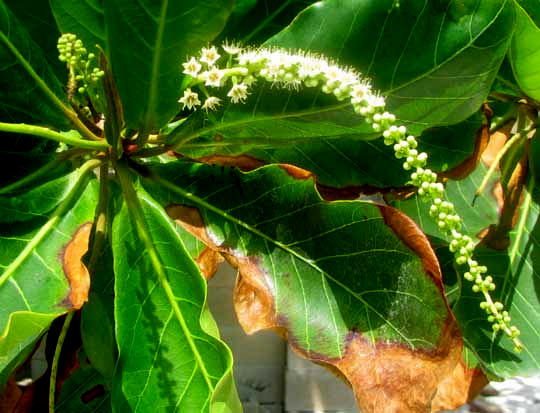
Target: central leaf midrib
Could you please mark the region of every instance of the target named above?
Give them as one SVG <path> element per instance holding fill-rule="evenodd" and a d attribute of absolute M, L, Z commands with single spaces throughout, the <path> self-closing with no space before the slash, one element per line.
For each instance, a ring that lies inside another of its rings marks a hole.
<path fill-rule="evenodd" d="M 168 0 L 163 0 L 162 6 L 161 8 L 158 29 L 156 33 L 155 48 L 152 61 L 152 67 L 150 89 L 149 93 L 148 110 L 146 114 L 145 128 L 149 128 L 149 124 L 153 118 L 157 99 L 158 90 L 158 73 L 160 68 L 161 52 L 163 38 L 163 34 L 165 29 L 167 11 L 168 7 Z"/>
<path fill-rule="evenodd" d="M 127 168 L 122 164 L 117 164 L 116 168 L 121 188 L 125 198 L 125 203 L 124 208 L 126 208 L 128 216 L 133 218 L 135 229 L 139 236 L 140 241 L 146 246 L 146 251 L 150 259 L 150 264 L 154 269 L 168 301 L 172 308 L 176 318 L 179 323 L 188 345 L 203 376 L 203 378 L 210 392 L 214 392 L 214 388 L 202 357 L 196 345 L 182 313 L 173 290 L 167 278 L 167 271 L 162 259 L 155 246 L 147 220 L 146 216 L 142 207 L 143 201 L 157 213 L 163 216 L 165 214 L 163 210 L 156 205 L 154 201 L 150 199 L 143 193 L 140 199 L 137 193 L 130 178 Z"/>

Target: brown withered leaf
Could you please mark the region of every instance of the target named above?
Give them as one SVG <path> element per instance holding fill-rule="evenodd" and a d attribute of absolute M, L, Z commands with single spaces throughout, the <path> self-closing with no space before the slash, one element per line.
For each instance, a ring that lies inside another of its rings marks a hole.
<path fill-rule="evenodd" d="M 391 192 L 397 197 L 401 197 L 406 194 L 410 194 L 414 187 L 410 186 L 405 186 L 402 188 L 383 188 L 367 185 L 352 185 L 340 188 L 332 187 L 320 184 L 316 182 L 317 189 L 322 198 L 328 201 L 341 200 L 351 200 L 356 199 L 362 195 L 368 195 Z M 197 161 L 213 165 L 228 167 L 235 167 L 245 172 L 251 171 L 265 165 L 266 163 L 258 159 L 248 155 L 226 156 L 228 155 L 215 155 L 211 156 L 198 158 Z M 294 165 L 282 163 L 277 165 L 282 169 L 286 171 L 290 176 L 296 179 L 308 179 L 313 177 L 316 181 L 316 177 L 314 173 Z"/>
<path fill-rule="evenodd" d="M 217 271 L 219 265 L 223 260 L 222 256 L 216 251 L 208 247 L 203 250 L 195 260 L 204 278 L 208 281 L 214 276 Z"/>
<path fill-rule="evenodd" d="M 223 155 L 214 155 L 212 156 L 204 157 L 197 159 L 198 161 L 212 165 L 222 166 L 227 167 L 236 167 L 244 171 L 250 171 L 255 169 L 264 165 L 265 163 L 253 157 L 246 155 L 231 156 Z"/>
<path fill-rule="evenodd" d="M 272 329 L 288 339 L 292 348 L 302 356 L 327 366 L 343 377 L 353 387 L 359 406 L 366 412 L 389 413 L 430 411 L 434 397 L 439 391 L 440 384 L 450 379 L 460 359 L 463 344 L 457 324 L 448 306 L 446 321 L 436 347 L 429 351 L 411 348 L 399 343 L 380 341 L 374 344 L 359 332 L 350 330 L 347 337 L 345 350 L 341 357 L 331 358 L 313 353 L 307 353 L 290 334 L 288 321 L 276 313 L 274 299 L 268 284 L 268 277 L 258 258 L 239 254 L 225 245 L 217 245 L 207 232 L 202 218 L 197 209 L 181 205 L 172 205 L 167 208 L 168 215 L 211 248 L 223 254 L 227 261 L 239 270 L 234 295 L 234 304 L 238 319 L 244 330 L 249 334 L 266 329 Z M 394 208 L 379 206 L 380 210 L 387 224 L 405 244 L 421 258 L 424 268 L 438 288 L 443 291 L 442 278 L 437 259 L 427 239 L 413 221 Z M 445 399 L 440 395 L 437 407 L 444 406 Z"/>
<path fill-rule="evenodd" d="M 421 258 L 425 270 L 433 279 L 435 283 L 439 288 L 441 292 L 444 292 L 441 269 L 440 269 L 437 257 L 424 233 L 412 219 L 397 209 L 389 206 L 379 205 L 379 209 L 386 223 L 403 242 Z"/>
<path fill-rule="evenodd" d="M 444 380 L 440 384 L 438 388 L 437 393 L 433 401 L 432 408 L 432 412 L 438 412 L 442 410 L 455 409 L 474 399 L 489 382 L 487 378 L 480 368 L 472 368 L 468 367 L 462 358 L 451 374 Z"/>
<path fill-rule="evenodd" d="M 90 287 L 90 276 L 88 270 L 82 261 L 82 259 L 87 252 L 92 227 L 92 223 L 88 222 L 79 227 L 68 244 L 64 248 L 61 255 L 61 260 L 65 276 L 68 280 L 70 285 L 69 301 L 74 309 L 80 309 L 84 303 L 88 300 L 88 295 Z"/>

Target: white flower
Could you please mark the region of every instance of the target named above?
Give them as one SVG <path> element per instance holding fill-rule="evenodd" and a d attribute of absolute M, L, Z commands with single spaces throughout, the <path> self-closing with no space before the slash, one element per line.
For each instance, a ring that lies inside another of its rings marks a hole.
<path fill-rule="evenodd" d="M 357 104 L 362 102 L 365 100 L 371 95 L 371 91 L 369 85 L 360 83 L 354 86 L 352 91 L 350 95 L 352 99 L 351 100 L 353 104 Z"/>
<path fill-rule="evenodd" d="M 184 69 L 183 73 L 195 78 L 201 69 L 201 65 L 193 56 L 188 62 L 184 63 L 183 64 Z"/>
<path fill-rule="evenodd" d="M 339 86 L 342 82 L 346 81 L 348 77 L 346 72 L 337 66 L 329 66 L 325 72 L 325 74 L 327 81 L 327 85 L 330 87 L 335 87 Z"/>
<path fill-rule="evenodd" d="M 324 61 L 314 58 L 306 57 L 300 64 L 298 70 L 298 76 L 302 79 L 309 77 L 315 77 L 327 70 L 327 66 Z"/>
<path fill-rule="evenodd" d="M 211 96 L 212 97 L 208 97 L 202 106 L 202 109 L 205 109 L 208 113 L 208 110 L 214 110 L 220 105 L 221 101 L 219 98 Z"/>
<path fill-rule="evenodd" d="M 248 94 L 247 91 L 247 87 L 248 86 L 243 83 L 239 83 L 234 85 L 233 86 L 226 96 L 230 97 L 232 102 L 235 103 L 242 102 L 246 99 Z"/>
<path fill-rule="evenodd" d="M 222 46 L 225 52 L 232 55 L 240 53 L 242 50 L 242 49 L 238 44 L 234 43 L 230 43 L 225 42 Z"/>
<path fill-rule="evenodd" d="M 372 95 L 367 98 L 368 106 L 374 108 L 372 109 L 376 111 L 385 107 L 385 101 L 383 97 L 379 96 Z"/>
<path fill-rule="evenodd" d="M 200 61 L 205 62 L 208 66 L 212 66 L 220 57 L 215 47 L 213 46 L 210 48 L 202 48 Z"/>
<path fill-rule="evenodd" d="M 220 87 L 221 85 L 221 81 L 223 77 L 223 72 L 215 67 L 213 67 L 208 71 L 206 71 L 202 73 L 202 75 L 205 80 L 205 85 L 209 86 Z"/>
<path fill-rule="evenodd" d="M 187 108 L 191 110 L 192 109 L 201 104 L 201 103 L 198 97 L 198 93 L 192 92 L 190 88 L 188 88 L 184 91 L 184 95 L 183 97 L 179 99 L 179 102 L 183 104 L 183 109 Z"/>
<path fill-rule="evenodd" d="M 259 64 L 264 62 L 269 59 L 270 53 L 263 50 L 259 51 L 253 50 L 251 51 L 245 51 L 241 53 L 237 56 L 238 63 L 243 66 L 250 65 Z"/>

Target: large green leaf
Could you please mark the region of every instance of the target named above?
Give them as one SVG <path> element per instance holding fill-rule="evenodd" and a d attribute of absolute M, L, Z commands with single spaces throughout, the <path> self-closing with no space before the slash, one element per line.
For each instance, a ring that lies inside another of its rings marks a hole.
<path fill-rule="evenodd" d="M 140 188 L 137 192 L 138 201 L 136 206 L 124 204 L 113 222 L 113 246 L 115 277 L 115 316 L 119 358 L 113 383 L 112 401 L 117 411 L 196 411 L 237 412 L 241 410 L 232 378 L 232 355 L 209 321 L 211 317 L 206 306 L 206 285 L 195 264 L 186 251 L 173 223 L 158 204 Z M 149 249 L 147 243 L 143 241 L 141 230 L 155 247 Z M 130 217 L 130 211 L 141 209 L 141 215 Z"/>
<path fill-rule="evenodd" d="M 43 217 L 68 196 L 80 179 L 80 175 L 77 171 L 70 173 L 44 183 L 21 194 L 16 194 L 0 195 L 0 223 L 27 221 L 39 217 Z"/>
<path fill-rule="evenodd" d="M 93 49 L 97 43 L 104 47 L 106 42 L 103 5 L 103 0 L 50 0 L 50 6 L 57 22 L 58 26 L 63 33 L 74 33 L 82 40 L 84 45 L 89 49 Z"/>
<path fill-rule="evenodd" d="M 193 138 L 204 134 L 213 140 L 218 134 L 226 144 L 241 145 L 245 148 L 251 145 L 264 145 L 272 147 L 298 145 L 304 143 L 311 143 L 317 138 L 324 138 L 328 140 L 339 140 L 353 137 L 357 139 L 375 139 L 378 135 L 364 119 L 354 112 L 350 104 L 339 102 L 334 98 L 310 89 L 300 91 L 277 88 L 268 82 L 261 81 L 254 89 L 244 105 L 225 103 L 223 107 L 206 118 L 202 112 L 195 113 L 184 123 L 170 134 L 175 141 L 191 142 Z M 227 103 L 226 91 L 219 95 Z"/>
<path fill-rule="evenodd" d="M 35 79 L 29 73 L 23 64 L 29 65 L 56 96 L 60 97 L 64 95 L 61 85 L 51 69 L 39 47 L 33 42 L 25 28 L 9 10 L 2 0 L 0 4 L 0 119 L 11 121 L 20 121 L 22 116 L 26 118 L 30 117 L 36 120 L 59 127 L 65 126 L 67 121 L 58 107 L 54 106 L 37 84 Z M 21 56 L 16 56 L 17 52 Z"/>
<path fill-rule="evenodd" d="M 517 3 L 525 10 L 537 27 L 540 27 L 540 2 L 537 0 L 515 0 L 516 4 Z"/>
<path fill-rule="evenodd" d="M 476 111 L 489 92 L 491 84 L 507 49 L 514 25 L 514 8 L 511 0 L 486 0 L 444 1 L 413 0 L 400 2 L 400 7 L 393 7 L 395 0 L 325 0 L 310 6 L 295 19 L 291 25 L 268 41 L 268 45 L 290 48 L 298 48 L 319 52 L 336 59 L 341 63 L 352 66 L 373 79 L 376 88 L 388 97 L 388 106 L 402 121 L 407 122 L 410 130 L 416 134 L 428 127 L 444 124 L 452 124 L 463 120 Z"/>
<path fill-rule="evenodd" d="M 2 389 L 13 372 L 19 365 L 23 363 L 32 352 L 38 340 L 47 329 L 57 315 L 55 314 L 45 314 L 28 311 L 18 311 L 10 314 L 7 325 L 0 336 L 0 390 Z"/>
<path fill-rule="evenodd" d="M 245 174 L 237 170 L 178 162 L 155 166 L 152 171 L 166 179 L 147 181 L 149 188 L 168 209 L 169 213 L 213 247 L 228 256 L 239 268 L 241 277 L 237 284 L 237 315 L 248 333 L 270 327 L 285 328 L 290 345 L 308 358 L 332 364 L 342 371 L 352 383 L 362 408 L 368 408 L 375 393 L 389 391 L 388 400 L 405 410 L 431 399 L 441 377 L 452 362 L 448 356 L 451 347 L 459 350 L 459 337 L 453 337 L 453 319 L 445 302 L 440 281 L 436 274 L 437 263 L 430 260 L 429 244 L 405 217 L 388 208 L 381 208 L 369 202 L 324 202 L 315 190 L 313 180 L 289 175 L 292 171 L 273 165 Z M 396 374 L 391 381 L 417 387 L 421 382 L 410 382 L 411 368 L 422 370 L 419 376 L 432 378 L 424 394 L 411 398 L 381 378 L 376 385 L 372 367 L 385 359 L 389 370 Z M 437 369 L 429 368 L 413 354 L 438 354 Z M 403 352 L 398 362 L 391 355 L 394 351 Z M 401 241 L 408 238 L 418 240 L 415 245 Z M 361 354 L 371 354 L 364 360 Z"/>
<path fill-rule="evenodd" d="M 529 1 L 530 6 L 525 8 L 516 5 L 517 15 L 517 25 L 515 33 L 512 39 L 509 55 L 516 80 L 523 91 L 530 96 L 536 99 L 540 99 L 540 71 L 537 69 L 540 64 L 540 0 Z"/>
<path fill-rule="evenodd" d="M 95 180 L 88 181 L 87 177 L 81 177 L 78 184 L 57 208 L 50 218 L 40 217 L 25 222 L 0 225 L 0 267 L 2 271 L 0 278 L 0 330 L 2 334 L 0 340 L 0 376 L 4 381 L 14 367 L 12 362 L 18 353 L 35 341 L 54 317 L 66 312 L 73 306 L 70 293 L 77 289 L 77 285 L 70 284 L 66 268 L 74 258 L 66 253 L 67 247 L 77 236 L 79 229 L 88 226 L 93 219 L 97 195 L 97 190 Z"/>
<path fill-rule="evenodd" d="M 53 16 L 48 1 L 42 1 L 37 2 L 33 0 L 4 0 L 6 4 L 13 13 L 25 27 L 33 41 L 38 44 L 45 57 L 53 69 L 58 79 L 64 82 L 67 80 L 67 71 L 64 63 L 58 59 L 57 42 L 60 34 Z"/>
<path fill-rule="evenodd" d="M 299 143 L 292 141 L 281 142 L 277 139 L 248 139 L 241 143 L 242 139 L 237 140 L 229 138 L 224 142 L 217 142 L 211 137 L 201 137 L 180 148 L 182 153 L 193 158 L 209 157 L 210 163 L 215 155 L 231 157 L 244 154 L 250 156 L 260 163 L 283 163 L 292 164 L 313 172 L 317 177 L 317 182 L 322 185 L 341 188 L 351 186 L 367 185 L 380 188 L 404 186 L 410 179 L 410 172 L 403 169 L 403 161 L 395 158 L 393 148 L 385 145 L 381 139 L 365 141 L 339 134 L 337 140 L 326 137 L 304 140 Z M 446 171 L 455 167 L 472 155 L 482 125 L 483 115 L 479 111 L 468 119 L 456 125 L 432 128 L 425 131 L 419 138 L 419 149 L 429 154 L 429 167 L 436 171 Z"/>
<path fill-rule="evenodd" d="M 293 21 L 297 14 L 309 5 L 315 3 L 316 0 L 236 0 L 234 3 L 234 8 L 226 27 L 220 37 L 227 40 L 231 40 L 239 41 L 245 45 L 260 44 L 281 30 Z"/>
<path fill-rule="evenodd" d="M 148 131 L 159 129 L 179 110 L 180 106 L 177 101 L 180 95 L 182 78 L 181 64 L 188 55 L 196 53 L 219 33 L 224 26 L 231 9 L 231 0 L 212 0 L 201 2 L 197 0 L 170 1 L 166 0 L 153 1 L 112 0 L 105 3 L 105 19 L 111 63 L 122 101 L 127 127 Z"/>

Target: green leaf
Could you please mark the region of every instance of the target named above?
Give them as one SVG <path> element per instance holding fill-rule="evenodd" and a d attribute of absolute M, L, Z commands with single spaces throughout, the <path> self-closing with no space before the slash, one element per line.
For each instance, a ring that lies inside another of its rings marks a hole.
<path fill-rule="evenodd" d="M 472 293 L 470 283 L 463 281 L 463 285 L 455 284 L 450 288 L 455 289 L 452 308 L 460 324 L 465 342 L 482 364 L 483 368 L 493 375 L 504 378 L 537 374 L 540 370 L 540 295 L 538 290 L 540 238 L 540 192 L 532 179 L 528 189 L 524 194 L 518 223 L 510 234 L 511 244 L 508 250 L 500 251 L 479 247 L 475 250 L 475 257 L 482 265 L 486 265 L 494 279 L 497 289 L 491 293 L 492 299 L 501 301 L 512 318 L 512 324 L 516 325 L 521 332 L 520 339 L 524 345 L 521 354 L 514 353 L 512 342 L 501 335 L 494 336 L 490 324 L 486 320 L 486 313 L 480 309 L 481 294 Z M 441 260 L 445 276 L 456 279 L 456 269 L 451 264 L 451 258 Z"/>
<path fill-rule="evenodd" d="M 102 47 L 106 47 L 106 40 L 103 5 L 103 0 L 49 0 L 51 8 L 59 28 L 64 33 L 74 33 L 81 39 L 86 48 L 90 50 L 95 50 L 95 45 L 99 43 Z"/>
<path fill-rule="evenodd" d="M 245 45 L 260 44 L 281 30 L 292 22 L 296 15 L 309 5 L 314 3 L 317 0 L 236 0 L 234 3 L 234 8 L 226 27 L 220 38 L 227 40 L 236 40 L 241 42 Z"/>
<path fill-rule="evenodd" d="M 0 2 L 0 118 L 4 121 L 19 121 L 31 117 L 39 121 L 61 128 L 67 126 L 67 120 L 57 106 L 53 105 L 41 89 L 37 87 L 36 81 L 21 64 L 20 60 L 15 56 L 13 50 L 17 50 L 20 54 L 57 97 L 64 96 L 62 86 L 54 74 L 37 44 L 33 42 L 25 28 L 8 9 L 3 2 Z"/>
<path fill-rule="evenodd" d="M 10 314 L 8 321 L 0 336 L 0 389 L 2 389 L 11 375 L 19 365 L 23 363 L 32 352 L 37 341 L 46 330 L 57 315 L 58 314 L 44 314 L 28 311 L 18 311 Z"/>
<path fill-rule="evenodd" d="M 540 99 L 540 74 L 538 67 L 540 64 L 540 1 L 523 1 L 525 7 L 527 3 L 531 7 L 524 8 L 516 5 L 517 17 L 517 25 L 515 33 L 512 39 L 509 56 L 516 80 L 523 91 L 534 99 Z"/>
<path fill-rule="evenodd" d="M 115 277 L 115 307 L 116 335 L 119 351 L 119 359 L 113 383 L 112 398 L 114 407 L 120 411 L 211 411 L 236 412 L 241 411 L 232 379 L 232 356 L 230 351 L 213 331 L 208 331 L 203 320 L 209 315 L 205 311 L 206 285 L 195 264 L 189 256 L 173 224 L 159 205 L 142 190 L 138 189 L 136 194 L 138 200 L 123 204 L 113 223 L 113 245 Z M 134 214 L 140 209 L 141 216 Z M 143 240 L 142 235 L 149 239 Z"/>
<path fill-rule="evenodd" d="M 442 286 L 436 275 L 427 273 L 419 254 L 429 262 L 427 240 L 413 246 L 400 240 L 418 235 L 404 216 L 368 202 L 324 202 L 315 190 L 313 180 L 294 176 L 292 171 L 275 166 L 267 166 L 250 173 L 180 162 L 153 166 L 151 171 L 164 178 L 146 182 L 150 191 L 164 204 L 171 215 L 187 228 L 196 229 L 196 234 L 212 247 L 227 255 L 238 266 L 241 277 L 237 284 L 236 312 L 248 333 L 269 327 L 286 329 L 289 342 L 297 351 L 309 358 L 336 366 L 352 384 L 361 404 L 363 395 L 369 399 L 371 380 L 376 380 L 370 373 L 370 362 L 377 363 L 377 355 L 369 360 L 355 357 L 381 345 L 390 353 L 399 348 L 403 350 L 403 359 L 422 370 L 426 366 L 416 363 L 415 351 L 441 355 L 441 372 L 446 368 L 448 347 L 460 346 L 447 335 L 452 329 L 453 320 L 441 291 Z M 409 384 L 409 366 L 401 370 L 389 368 Z M 408 395 L 394 395 L 399 404 Z M 434 378 L 430 386 L 437 386 L 438 378 Z M 390 222 L 395 219 L 400 223 L 390 227 Z M 431 375 L 435 372 L 427 368 L 424 374 Z M 246 295 L 238 296 L 247 287 Z M 384 358 L 383 351 L 378 356 Z"/>
<path fill-rule="evenodd" d="M 485 99 L 507 49 L 513 31 L 515 14 L 512 2 L 508 0 L 490 0 L 442 1 L 413 0 L 400 3 L 400 7 L 393 7 L 394 0 L 325 0 L 310 6 L 295 19 L 291 25 L 268 41 L 266 45 L 309 50 L 329 56 L 346 65 L 350 65 L 374 80 L 374 86 L 386 96 L 389 109 L 402 121 L 407 123 L 410 131 L 416 134 L 431 126 L 456 123 L 465 119 L 474 113 Z"/>
<path fill-rule="evenodd" d="M 45 1 L 23 0 L 4 0 L 11 11 L 25 27 L 33 41 L 39 46 L 58 79 L 63 83 L 67 81 L 67 72 L 65 64 L 58 59 L 57 42 L 60 34 L 50 8 L 49 2 Z"/>
<path fill-rule="evenodd" d="M 105 3 L 105 19 L 111 64 L 123 105 L 125 118 L 128 128 L 141 129 L 146 133 L 160 128 L 178 112 L 180 107 L 177 101 L 180 96 L 182 77 L 181 63 L 188 55 L 195 54 L 222 30 L 232 7 L 230 0 L 211 0 L 202 2 L 195 0 L 173 1 L 163 0 L 151 2 L 134 2 L 130 0 L 113 0 Z"/>
<path fill-rule="evenodd" d="M 327 137 L 314 138 L 295 143 L 294 140 L 283 142 L 279 139 L 248 139 L 242 143 L 230 138 L 222 142 L 216 142 L 212 137 L 199 138 L 179 148 L 182 153 L 192 158 L 211 157 L 216 155 L 229 157 L 241 155 L 248 155 L 260 163 L 285 163 L 295 165 L 312 172 L 316 175 L 318 184 L 326 186 L 341 188 L 353 186 L 367 185 L 380 188 L 404 186 L 410 179 L 410 172 L 403 169 L 403 162 L 395 158 L 393 148 L 385 145 L 381 139 L 367 141 L 340 134 L 335 140 Z M 432 128 L 425 131 L 419 138 L 419 149 L 429 154 L 429 167 L 435 171 L 446 171 L 457 166 L 472 155 L 477 137 L 484 117 L 478 112 L 468 119 L 456 125 Z M 325 131 L 325 127 L 320 123 L 318 131 Z"/>
<path fill-rule="evenodd" d="M 531 19 L 537 27 L 540 27 L 540 2 L 537 0 L 514 0 L 523 10 L 527 12 Z"/>
<path fill-rule="evenodd" d="M 311 89 L 307 89 L 300 91 L 277 88 L 269 82 L 261 81 L 253 90 L 246 103 L 241 105 L 230 103 L 224 92 L 216 94 L 226 102 L 222 108 L 206 118 L 202 112 L 193 114 L 190 118 L 171 133 L 171 139 L 188 143 L 204 133 L 211 142 L 218 134 L 227 145 L 242 145 L 247 148 L 253 145 L 264 145 L 272 147 L 297 145 L 311 143 L 317 138 L 324 138 L 328 140 L 357 139 L 373 139 L 379 136 L 361 116 L 355 113 L 349 103 L 339 102 L 333 97 L 327 96 Z"/>
<path fill-rule="evenodd" d="M 44 183 L 24 193 L 17 195 L 10 194 L 6 195 L 0 195 L 0 223 L 27 221 L 39 217 L 43 217 L 68 196 L 80 179 L 79 171 L 75 171 Z"/>
<path fill-rule="evenodd" d="M 25 349 L 20 344 L 34 343 L 52 319 L 72 308 L 70 292 L 77 288 L 68 281 L 64 265 L 73 258 L 66 255 L 66 247 L 76 236 L 79 229 L 93 221 L 97 194 L 95 180 L 88 181 L 84 174 L 92 164 L 87 164 L 86 168 L 81 168 L 79 183 L 62 202 L 48 220 L 41 217 L 21 223 L 0 225 L 0 268 L 3 272 L 0 276 L 0 330 L 2 334 L 0 338 L 0 372 L 3 377 L 8 375 L 15 366 L 12 362 L 17 354 Z"/>

